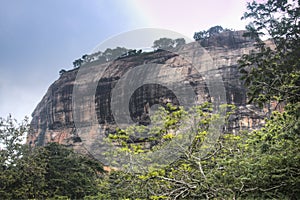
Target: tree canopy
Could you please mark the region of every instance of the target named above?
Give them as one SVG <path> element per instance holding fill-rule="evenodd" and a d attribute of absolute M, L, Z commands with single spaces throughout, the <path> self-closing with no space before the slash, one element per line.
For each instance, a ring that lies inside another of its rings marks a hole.
<path fill-rule="evenodd" d="M 195 32 L 193 38 L 197 41 L 205 39 L 217 34 L 218 34 L 224 31 L 229 31 L 229 29 L 223 29 L 223 27 L 219 25 L 211 27 L 207 30 L 199 31 L 200 32 Z"/>
<path fill-rule="evenodd" d="M 255 1 L 247 4 L 248 11 L 244 14 L 243 19 L 252 19 L 252 21 L 247 27 L 248 33 L 247 35 L 255 38 L 257 42 L 256 44 L 257 50 L 249 55 L 244 55 L 240 62 L 240 71 L 243 75 L 244 82 L 249 89 L 250 102 L 254 101 L 261 104 L 272 100 L 280 102 L 291 103 L 299 102 L 300 96 L 300 38 L 300 22 L 299 24 L 300 12 L 299 1 L 294 0 L 290 1 L 284 0 L 277 1 L 273 0 L 269 0 L 265 3 L 258 3 Z M 262 36 L 270 37 L 269 44 L 261 40 Z"/>
<path fill-rule="evenodd" d="M 170 39 L 172 38 L 161 38 L 157 40 L 156 40 L 153 42 L 153 46 L 151 46 L 155 49 L 159 49 L 170 50 L 175 48 L 179 48 L 181 46 L 186 44 L 186 42 L 184 38 Z"/>
<path fill-rule="evenodd" d="M 57 196 L 63 196 L 74 199 L 81 199 L 86 196 L 91 195 L 96 195 L 99 191 L 97 186 L 98 180 L 98 174 L 103 172 L 102 164 L 97 160 L 78 154 L 67 148 L 57 143 L 51 143 L 44 147 L 38 147 L 31 149 L 26 145 L 21 143 L 28 129 L 28 124 L 26 120 L 19 125 L 10 115 L 7 119 L 0 119 L 0 144 L 4 147 L 0 151 L 0 199 L 38 199 L 51 198 Z"/>
<path fill-rule="evenodd" d="M 73 62 L 73 67 L 76 68 L 81 66 L 82 64 L 91 62 L 96 60 L 104 63 L 105 62 L 111 61 L 115 59 L 116 59 L 122 55 L 126 54 L 129 50 L 123 47 L 118 47 L 114 48 L 108 48 L 103 52 L 99 51 L 90 55 L 84 54 L 81 58 L 77 59 Z"/>

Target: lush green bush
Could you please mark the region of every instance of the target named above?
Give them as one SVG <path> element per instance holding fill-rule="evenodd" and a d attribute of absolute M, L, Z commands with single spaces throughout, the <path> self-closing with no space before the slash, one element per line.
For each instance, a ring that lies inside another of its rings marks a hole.
<path fill-rule="evenodd" d="M 51 143 L 44 147 L 38 147 L 31 149 L 26 145 L 21 144 L 22 139 L 28 128 L 27 121 L 18 125 L 10 116 L 8 119 L 1 119 L 0 124 L 0 141 L 4 148 L 0 152 L 0 199 L 37 199 L 65 197 L 76 199 L 82 199 L 84 196 L 97 194 L 99 190 L 97 186 L 98 180 L 98 173 L 103 171 L 102 165 L 96 160 L 80 155 L 65 147 L 55 143 Z"/>
<path fill-rule="evenodd" d="M 293 106 L 283 113 L 275 112 L 262 129 L 250 133 L 246 131 L 236 135 L 230 134 L 225 134 L 220 138 L 211 152 L 204 157 L 197 157 L 198 153 L 191 153 L 168 166 L 160 169 L 155 169 L 143 174 L 130 174 L 120 171 L 113 172 L 99 185 L 101 192 L 98 197 L 108 197 L 115 200 L 119 198 L 128 199 L 205 199 L 209 198 L 214 199 L 292 199 L 297 199 L 300 195 L 300 149 L 299 120 L 293 115 L 295 106 Z M 205 137 L 204 130 L 199 129 L 198 139 Z M 196 152 L 201 144 L 194 146 L 192 152 Z"/>

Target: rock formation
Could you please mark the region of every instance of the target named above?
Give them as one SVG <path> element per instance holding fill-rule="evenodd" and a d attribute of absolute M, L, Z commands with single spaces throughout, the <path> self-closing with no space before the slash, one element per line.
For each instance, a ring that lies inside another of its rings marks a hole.
<path fill-rule="evenodd" d="M 220 83 L 216 82 L 212 84 L 223 84 L 226 92 L 226 101 L 221 103 L 235 104 L 238 109 L 229 119 L 230 123 L 227 127 L 227 131 L 234 132 L 243 129 L 254 129 L 259 127 L 263 124 L 264 112 L 256 108 L 252 105 L 247 105 L 246 89 L 243 87 L 238 70 L 238 66 L 237 62 L 240 57 L 254 49 L 254 41 L 248 38 L 242 37 L 243 31 L 229 31 L 200 42 L 196 42 L 188 44 L 172 52 L 161 50 L 124 57 L 119 58 L 109 63 L 97 63 L 97 61 L 91 63 L 87 63 L 88 73 L 96 74 L 99 67 L 106 68 L 101 77 L 91 78 L 87 75 L 84 79 L 78 81 L 78 74 L 85 76 L 82 71 L 78 68 L 67 71 L 61 71 L 59 79 L 51 85 L 45 95 L 32 114 L 31 129 L 27 137 L 27 143 L 34 146 L 43 145 L 49 142 L 57 142 L 69 145 L 81 144 L 82 138 L 78 135 L 74 121 L 74 114 L 80 121 L 81 125 L 88 126 L 91 121 L 95 120 L 91 114 L 91 109 L 96 115 L 97 121 L 100 125 L 104 126 L 107 131 L 113 132 L 116 127 L 124 122 L 118 122 L 114 114 L 112 98 L 118 99 L 124 97 L 127 85 L 121 85 L 120 90 L 113 92 L 125 75 L 139 66 L 148 66 L 147 70 L 143 70 L 137 73 L 135 78 L 145 79 L 149 76 L 144 73 L 155 73 L 149 69 L 157 66 L 156 74 L 151 74 L 152 77 L 158 77 L 158 82 L 148 83 L 137 88 L 133 91 L 128 103 L 130 117 L 133 122 L 143 124 L 149 124 L 149 119 L 147 114 L 152 106 L 156 104 L 163 104 L 169 101 L 175 104 L 180 104 L 180 100 L 176 95 L 188 95 L 183 93 L 177 94 L 172 90 L 182 91 L 178 88 L 182 85 L 191 87 L 198 103 L 206 101 L 217 101 L 222 98 L 217 95 L 212 96 L 209 90 L 208 79 L 221 81 Z M 74 113 L 74 85 L 79 84 L 78 89 L 84 91 L 89 90 L 89 85 L 96 83 L 97 86 L 93 97 L 94 103 L 82 96 L 82 99 L 76 95 L 77 100 L 80 100 L 80 113 Z M 167 84 L 172 82 L 173 89 L 162 85 L 159 81 L 163 81 Z M 180 74 L 180 78 L 177 81 L 174 74 Z M 199 64 L 198 67 L 193 66 Z"/>

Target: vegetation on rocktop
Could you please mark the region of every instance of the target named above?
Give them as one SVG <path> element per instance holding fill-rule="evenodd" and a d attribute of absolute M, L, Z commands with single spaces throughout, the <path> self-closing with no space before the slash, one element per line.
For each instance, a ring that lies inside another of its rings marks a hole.
<path fill-rule="evenodd" d="M 218 25 L 212 27 L 207 30 L 199 31 L 200 32 L 195 32 L 193 38 L 197 41 L 201 40 L 206 39 L 213 36 L 225 31 L 230 31 L 232 30 L 225 28 L 225 30 L 222 26 Z"/>
<path fill-rule="evenodd" d="M 73 61 L 73 67 L 75 68 L 79 67 L 84 64 L 87 63 L 95 61 L 102 62 L 106 62 L 113 61 L 113 60 L 141 54 L 143 50 L 129 49 L 128 49 L 124 47 L 117 47 L 115 48 L 108 48 L 103 52 L 99 51 L 89 55 L 86 54 L 79 58 Z M 186 43 L 185 39 L 183 38 L 172 39 L 168 38 L 161 38 L 159 39 L 154 41 L 153 44 L 153 48 L 157 50 L 158 49 L 170 50 L 178 48 Z M 66 71 L 61 69 L 60 74 L 62 74 Z"/>
<path fill-rule="evenodd" d="M 174 49 L 179 48 L 181 46 L 186 44 L 186 42 L 184 38 L 179 38 L 172 40 L 174 39 L 168 38 L 161 38 L 157 40 L 156 39 L 153 43 L 153 46 L 151 46 L 155 49 L 171 50 Z"/>
<path fill-rule="evenodd" d="M 103 52 L 99 51 L 94 53 L 90 55 L 85 54 L 80 58 L 75 60 L 73 63 L 74 68 L 79 67 L 83 64 L 86 63 L 91 62 L 96 60 L 102 62 L 107 62 L 113 60 L 122 55 L 126 55 L 133 50 L 129 50 L 123 47 L 117 47 L 113 49 L 109 48 L 108 48 Z M 136 54 L 136 49 L 135 52 Z"/>

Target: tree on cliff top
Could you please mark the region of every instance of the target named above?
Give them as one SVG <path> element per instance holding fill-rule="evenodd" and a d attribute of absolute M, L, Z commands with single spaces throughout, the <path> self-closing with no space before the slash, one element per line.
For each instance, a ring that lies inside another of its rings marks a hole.
<path fill-rule="evenodd" d="M 153 48 L 158 49 L 169 49 L 173 48 L 174 42 L 175 41 L 169 38 L 161 38 L 159 39 L 154 41 L 153 44 Z"/>
<path fill-rule="evenodd" d="M 230 29 L 223 29 L 223 27 L 219 25 L 211 27 L 207 30 L 199 31 L 200 32 L 195 32 L 193 38 L 197 41 L 208 38 L 212 36 L 220 33 L 224 31 L 228 31 Z"/>
<path fill-rule="evenodd" d="M 186 44 L 186 42 L 184 38 L 179 38 L 172 40 L 174 39 L 168 38 L 161 38 L 157 40 L 156 39 L 153 43 L 153 46 L 151 46 L 155 49 L 159 49 L 170 50 L 174 48 L 179 48 L 181 46 Z"/>

